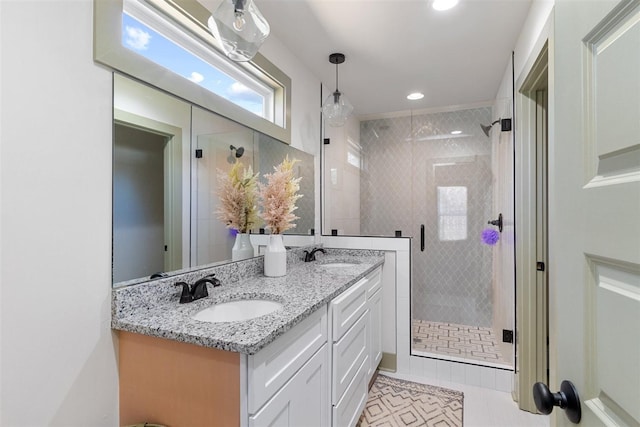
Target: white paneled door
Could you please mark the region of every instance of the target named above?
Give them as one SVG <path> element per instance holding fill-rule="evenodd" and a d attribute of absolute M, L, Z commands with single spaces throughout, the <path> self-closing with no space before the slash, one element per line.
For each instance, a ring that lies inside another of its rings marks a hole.
<path fill-rule="evenodd" d="M 558 391 L 562 380 L 571 380 L 579 391 L 582 410 L 582 426 L 640 426 L 640 0 L 626 0 L 622 2 L 556 0 L 553 33 L 549 51 L 553 54 L 550 111 L 549 193 L 549 257 L 551 332 L 550 378 L 552 391 Z M 557 425 L 569 425 L 566 413 L 556 408 L 554 418 Z"/>

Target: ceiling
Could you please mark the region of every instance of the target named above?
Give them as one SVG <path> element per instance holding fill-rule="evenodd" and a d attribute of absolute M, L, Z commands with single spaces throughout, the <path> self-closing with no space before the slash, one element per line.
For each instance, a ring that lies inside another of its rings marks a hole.
<path fill-rule="evenodd" d="M 270 24 L 272 34 L 294 53 L 332 92 L 335 88 L 335 66 L 328 61 L 329 53 L 338 52 L 346 54 L 346 63 L 339 65 L 339 87 L 355 107 L 354 113 L 360 116 L 401 111 L 478 103 L 494 99 L 530 6 L 531 0 L 461 0 L 455 8 L 440 13 L 431 7 L 431 0 L 254 0 Z M 425 96 L 422 100 L 408 101 L 405 96 L 414 91 L 424 92 Z"/>

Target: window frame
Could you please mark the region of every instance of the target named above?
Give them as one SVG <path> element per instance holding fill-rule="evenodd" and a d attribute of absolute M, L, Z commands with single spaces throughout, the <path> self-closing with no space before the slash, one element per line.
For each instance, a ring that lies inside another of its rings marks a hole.
<path fill-rule="evenodd" d="M 251 62 L 243 63 L 234 63 L 229 59 L 229 66 L 236 72 L 245 71 L 246 78 L 253 79 L 274 89 L 273 104 L 268 107 L 273 109 L 273 121 L 263 118 L 177 74 L 125 47 L 122 43 L 122 15 L 125 11 L 124 0 L 94 0 L 94 61 L 116 70 L 168 92 L 206 109 L 284 142 L 291 144 L 291 79 L 263 56 L 258 53 Z M 144 6 L 154 9 L 177 23 L 182 31 L 205 49 L 211 49 L 221 53 L 221 46 L 208 30 L 206 22 L 211 13 L 198 2 L 191 0 L 140 0 Z"/>

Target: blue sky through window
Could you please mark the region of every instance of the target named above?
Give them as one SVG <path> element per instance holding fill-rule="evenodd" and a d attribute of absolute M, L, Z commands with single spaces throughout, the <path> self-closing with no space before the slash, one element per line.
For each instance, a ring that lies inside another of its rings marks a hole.
<path fill-rule="evenodd" d="M 262 117 L 264 116 L 263 97 L 243 84 L 237 81 L 168 39 L 129 15 L 123 13 L 122 38 L 122 44 L 127 48 L 169 70 L 236 104 L 249 111 Z"/>

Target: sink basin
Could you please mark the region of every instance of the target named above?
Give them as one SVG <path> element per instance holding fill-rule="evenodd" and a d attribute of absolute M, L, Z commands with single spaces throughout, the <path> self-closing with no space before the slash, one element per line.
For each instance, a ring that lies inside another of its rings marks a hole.
<path fill-rule="evenodd" d="M 322 264 L 319 265 L 325 268 L 342 268 L 351 267 L 356 265 L 355 263 L 341 262 L 336 262 L 332 263 L 328 263 Z"/>
<path fill-rule="evenodd" d="M 192 318 L 196 320 L 207 322 L 227 322 L 248 320 L 269 314 L 278 310 L 284 306 L 281 303 L 269 300 L 257 299 L 250 299 L 246 300 L 236 300 L 217 304 L 207 308 L 195 314 Z"/>

